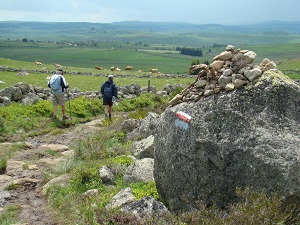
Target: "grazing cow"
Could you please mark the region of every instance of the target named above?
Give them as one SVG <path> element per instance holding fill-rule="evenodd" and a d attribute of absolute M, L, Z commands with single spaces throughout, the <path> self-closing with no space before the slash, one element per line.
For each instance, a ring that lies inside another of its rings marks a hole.
<path fill-rule="evenodd" d="M 132 66 L 126 66 L 125 71 L 127 70 L 131 70 L 132 72 L 133 68 Z"/>
<path fill-rule="evenodd" d="M 94 67 L 98 70 L 103 70 L 103 68 L 98 66 L 96 66 Z"/>
<path fill-rule="evenodd" d="M 142 73 L 142 70 L 139 70 L 136 72 L 141 73 Z"/>
<path fill-rule="evenodd" d="M 59 64 L 54 64 L 55 68 L 61 68 L 63 67 Z"/>
<path fill-rule="evenodd" d="M 113 66 L 109 69 L 112 71 L 116 70 L 115 69 L 115 67 Z"/>
<path fill-rule="evenodd" d="M 42 63 L 38 61 L 35 61 L 35 65 L 42 65 Z"/>
<path fill-rule="evenodd" d="M 158 69 L 156 68 L 150 68 L 150 72 L 153 73 L 158 73 Z"/>
<path fill-rule="evenodd" d="M 116 70 L 117 71 L 121 71 L 121 69 L 117 67 Z"/>

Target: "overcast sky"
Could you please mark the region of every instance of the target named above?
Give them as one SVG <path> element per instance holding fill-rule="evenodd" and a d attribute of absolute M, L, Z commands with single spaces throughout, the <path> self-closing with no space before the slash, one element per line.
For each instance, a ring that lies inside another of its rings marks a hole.
<path fill-rule="evenodd" d="M 58 22 L 82 22 L 105 23 L 124 21 L 141 21 L 164 22 L 185 22 L 197 24 L 203 24 L 214 23 L 226 25 L 233 25 L 248 24 L 273 20 L 292 21 L 300 21 L 300 0 L 252 0 L 248 1 L 240 0 L 0 0 L 0 21 L 35 21 Z"/>

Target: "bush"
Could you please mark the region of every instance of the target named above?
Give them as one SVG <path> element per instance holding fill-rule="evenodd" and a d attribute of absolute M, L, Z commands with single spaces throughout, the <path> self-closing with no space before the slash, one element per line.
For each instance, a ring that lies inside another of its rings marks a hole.
<path fill-rule="evenodd" d="M 242 190 L 237 188 L 237 194 L 240 199 L 239 203 L 235 204 L 230 208 L 230 212 L 226 220 L 230 224 L 246 224 L 244 225 L 251 224 L 283 224 L 287 217 L 287 215 L 280 209 L 281 203 L 281 198 L 276 194 L 269 196 L 264 192 L 256 192 L 249 189 Z"/>
<path fill-rule="evenodd" d="M 159 197 L 158 194 L 156 187 L 156 185 L 154 181 L 148 183 L 140 182 L 131 184 L 131 186 L 130 186 L 137 200 L 139 200 L 147 196 L 150 196 L 157 200 L 158 200 Z"/>
<path fill-rule="evenodd" d="M 169 100 L 166 98 L 160 97 L 155 94 L 150 93 L 146 93 L 141 95 L 136 98 L 130 99 L 126 99 L 120 102 L 118 106 L 114 108 L 118 111 L 123 111 L 127 112 L 135 110 L 141 108 L 153 107 L 154 106 L 166 103 Z"/>
<path fill-rule="evenodd" d="M 92 163 L 81 164 L 76 168 L 72 171 L 71 183 L 71 187 L 70 187 L 74 192 L 78 193 L 82 193 L 88 190 L 97 188 L 101 187 L 102 183 L 99 176 L 99 167 L 98 165 L 91 162 Z"/>

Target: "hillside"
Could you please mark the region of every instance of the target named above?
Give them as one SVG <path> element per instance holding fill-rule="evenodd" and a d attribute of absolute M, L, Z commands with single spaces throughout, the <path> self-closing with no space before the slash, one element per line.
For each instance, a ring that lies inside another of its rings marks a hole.
<path fill-rule="evenodd" d="M 209 46 L 215 43 L 222 44 L 229 44 L 223 42 L 230 39 L 235 40 L 234 44 L 264 44 L 287 43 L 295 43 L 299 42 L 299 38 L 300 22 L 294 22 L 272 21 L 264 23 L 247 25 L 233 26 L 226 26 L 218 24 L 204 24 L 200 25 L 187 23 L 144 22 L 134 21 L 117 22 L 113 23 L 95 23 L 73 22 L 34 22 L 0 21 L 0 39 L 4 40 L 11 39 L 21 39 L 25 37 L 35 40 L 72 40 L 76 41 L 83 40 L 91 40 L 107 42 L 134 42 L 139 41 L 149 43 L 159 43 L 183 45 Z"/>
<path fill-rule="evenodd" d="M 7 224 L 15 224 L 20 223 L 53 225 L 58 224 L 137 224 L 137 218 L 129 212 L 124 213 L 107 207 L 130 188 L 134 200 L 128 199 L 125 205 L 132 207 L 135 213 L 140 210 L 136 207 L 146 198 L 151 198 L 156 202 L 164 200 L 166 190 L 179 195 L 165 201 L 171 210 L 178 206 L 174 199 L 180 199 L 184 204 L 197 191 L 197 197 L 207 192 L 213 198 L 225 196 L 224 201 L 228 191 L 234 192 L 235 184 L 223 182 L 235 180 L 238 185 L 241 178 L 254 177 L 258 174 L 263 175 L 263 185 L 274 177 L 270 166 L 261 171 L 270 171 L 271 178 L 253 170 L 252 164 L 256 168 L 264 162 L 269 162 L 269 158 L 261 160 L 241 150 L 258 146 L 256 141 L 261 139 L 263 144 L 258 148 L 267 151 L 266 157 L 274 149 L 280 153 L 275 159 L 281 162 L 283 150 L 291 163 L 284 167 L 293 168 L 290 181 L 282 183 L 285 191 L 288 187 L 298 187 L 296 176 L 299 170 L 299 163 L 294 160 L 292 152 L 300 139 L 294 133 L 298 133 L 299 109 L 295 107 L 299 97 L 298 85 L 282 75 L 278 78 L 279 71 L 271 70 L 263 80 L 255 80 L 248 70 L 256 55 L 251 52 L 240 50 L 234 52 L 234 46 L 228 46 L 225 51 L 217 55 L 216 62 L 222 66 L 231 59 L 235 59 L 230 70 L 243 72 L 252 83 L 235 91 L 226 88 L 227 84 L 222 83 L 229 93 L 221 92 L 221 88 L 216 85 L 212 86 L 214 82 L 211 71 L 199 72 L 197 80 L 191 85 L 194 96 L 185 96 L 189 101 L 168 108 L 166 102 L 171 95 L 164 97 L 149 93 L 135 97 L 131 96 L 124 98 L 126 92 L 132 94 L 133 85 L 125 91 L 121 84 L 129 79 L 122 75 L 115 80 L 120 88 L 119 96 L 123 98 L 114 108 L 112 121 L 104 118 L 102 100 L 90 91 L 86 92 L 90 97 L 72 98 L 72 94 L 79 96 L 78 89 L 70 90 L 71 98 L 68 98 L 67 113 L 70 117 L 66 120 L 61 120 L 62 114 L 56 119 L 51 119 L 52 107 L 50 100 L 42 100 L 33 105 L 25 105 L 14 103 L 5 108 L 0 108 L 0 129 L 2 133 L 0 146 L 3 150 L 0 155 L 3 175 L 0 187 L 6 191 L 2 194 L 5 205 L 0 222 L 3 225 L 3 217 L 7 216 L 10 220 Z M 196 202 L 200 210 L 150 219 L 152 223 L 139 224 L 246 224 L 238 221 L 251 221 L 256 218 L 255 224 L 268 224 L 261 221 L 266 221 L 270 224 L 283 224 L 286 219 L 292 215 L 281 211 L 281 198 L 265 197 L 264 193 L 254 193 L 259 199 L 255 201 L 249 200 L 245 192 L 240 204 L 230 206 L 230 210 L 224 218 L 225 211 Z M 20 61 L 0 59 L 1 70 L 0 75 L 8 81 L 24 79 L 36 85 L 40 82 L 45 84 L 45 78 L 49 75 L 44 72 L 31 70 L 32 64 Z M 68 68 L 67 80 L 72 86 L 81 88 L 86 84 L 102 83 L 107 78 L 103 76 L 90 76 L 93 72 L 73 73 L 79 68 Z M 13 91 L 20 93 L 38 90 L 40 94 L 48 92 L 42 88 L 32 88 L 23 84 L 22 89 L 15 86 L 8 91 L 16 101 L 17 95 Z M 187 128 L 174 121 L 178 116 L 177 111 L 188 113 L 192 119 Z M 156 76 L 151 82 L 168 83 L 166 93 L 180 91 L 170 87 L 171 75 L 165 78 Z M 153 163 L 159 163 L 159 177 L 164 179 L 153 178 L 150 182 L 143 179 L 154 170 Z M 204 81 L 206 86 L 215 88 L 200 99 L 195 98 L 195 91 L 202 91 Z M 244 79 L 241 75 L 234 78 L 224 70 L 230 80 L 236 84 Z M 30 72 L 27 76 L 17 76 L 18 67 Z M 113 176 L 109 183 L 103 171 L 107 167 Z M 277 137 L 283 137 L 282 145 L 272 145 L 271 136 L 278 143 Z M 232 165 L 238 165 L 240 169 L 235 169 L 243 177 L 231 172 Z M 212 184 L 201 182 L 203 178 L 208 180 L 206 174 L 210 174 Z M 296 88 L 282 88 L 282 83 L 293 84 Z M 164 176 L 164 172 L 175 174 L 175 179 L 168 180 L 171 176 Z M 203 192 L 199 189 L 204 186 L 214 191 Z M 205 172 L 193 170 L 204 167 L 210 170 Z M 158 211 L 154 204 L 141 204 L 145 206 L 153 205 L 154 213 Z M 165 188 L 164 181 L 168 181 L 169 188 Z M 269 188 L 273 190 L 279 186 L 273 185 Z M 245 202 L 253 208 L 245 208 Z M 159 147 L 149 148 L 157 143 Z M 142 152 L 140 146 L 147 146 Z M 273 66 L 268 61 L 264 65 Z M 175 167 L 168 168 L 171 162 Z M 216 180 L 221 174 L 224 178 Z M 192 194 L 184 195 L 187 190 Z M 265 147 L 266 140 L 270 148 Z M 251 168 L 250 172 L 242 168 Z M 7 214 L 14 210 L 14 215 Z M 90 85 L 85 89 L 92 90 Z M 153 135 L 156 139 L 148 139 Z M 42 64 L 46 67 L 55 66 Z M 116 206 L 121 208 L 123 203 Z M 257 67 L 250 72 L 257 71 Z M 149 159 L 149 155 L 156 157 Z M 216 184 L 222 185 L 219 189 Z M 199 185 L 194 181 L 199 180 Z M 180 183 L 184 179 L 189 179 Z"/>

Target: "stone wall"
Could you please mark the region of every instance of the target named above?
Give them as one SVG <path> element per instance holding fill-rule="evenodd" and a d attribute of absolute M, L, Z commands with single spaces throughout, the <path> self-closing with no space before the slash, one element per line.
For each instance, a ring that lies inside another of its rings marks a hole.
<path fill-rule="evenodd" d="M 11 87 L 5 88 L 0 90 L 0 106 L 8 106 L 13 102 L 17 102 L 28 105 L 29 104 L 33 104 L 41 100 L 51 100 L 51 93 L 49 88 L 44 89 L 43 87 L 39 87 L 35 86 L 22 82 L 20 82 Z M 125 86 L 118 87 L 118 94 L 120 98 L 124 99 L 128 99 L 135 98 L 141 94 L 149 92 L 154 93 L 160 96 L 164 96 L 166 97 L 173 92 L 177 88 L 182 88 L 182 85 L 176 84 L 172 85 L 168 84 L 160 91 L 157 91 L 156 86 L 150 86 L 150 89 L 148 91 L 148 87 L 141 87 L 137 84 L 133 83 Z M 102 98 L 102 94 L 98 91 L 93 91 L 81 92 L 78 88 L 74 88 L 69 90 L 68 89 L 69 97 L 66 92 L 66 98 L 68 97 L 72 99 L 84 96 L 88 98 Z M 26 75 L 23 71 L 22 74 Z"/>

